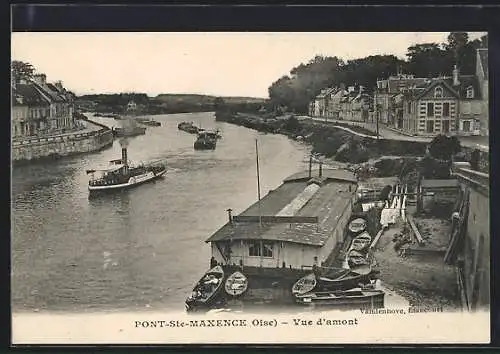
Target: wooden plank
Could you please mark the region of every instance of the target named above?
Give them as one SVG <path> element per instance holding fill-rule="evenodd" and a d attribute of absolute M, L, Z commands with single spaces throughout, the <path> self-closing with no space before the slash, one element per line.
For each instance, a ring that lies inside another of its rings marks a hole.
<path fill-rule="evenodd" d="M 372 245 L 371 243 L 370 248 L 374 248 L 378 242 L 385 230 L 385 229 L 386 228 L 382 227 L 377 234 L 372 242 Z"/>
<path fill-rule="evenodd" d="M 420 245 L 424 245 L 425 243 L 425 241 L 421 235 L 413 219 L 409 214 L 407 219 L 412 229 L 417 240 Z"/>
<path fill-rule="evenodd" d="M 234 216 L 233 219 L 234 222 L 259 222 L 260 219 L 264 223 L 318 223 L 318 216 L 313 217 L 305 216 L 260 216 L 262 217 L 256 216 Z"/>

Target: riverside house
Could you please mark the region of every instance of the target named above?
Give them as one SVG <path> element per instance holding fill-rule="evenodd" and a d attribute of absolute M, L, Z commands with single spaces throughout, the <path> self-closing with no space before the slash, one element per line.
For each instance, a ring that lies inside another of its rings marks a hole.
<path fill-rule="evenodd" d="M 434 136 L 440 134 L 452 134 L 457 130 L 457 125 L 459 98 L 458 92 L 443 79 L 429 79 L 425 84 L 411 88 L 403 94 L 403 123 L 402 130 L 410 134 L 426 136 Z"/>
<path fill-rule="evenodd" d="M 50 111 L 50 101 L 38 90 L 36 86 L 24 80 L 21 80 L 12 87 L 11 135 L 13 139 L 18 138 L 40 135 L 48 132 Z"/>
<path fill-rule="evenodd" d="M 344 229 L 351 215 L 352 207 L 356 197 L 357 180 L 351 172 L 340 170 L 320 170 L 301 172 L 293 175 L 284 180 L 283 184 L 237 216 L 232 216 L 229 209 L 229 221 L 206 241 L 211 244 L 212 255 L 219 264 L 228 265 L 237 265 L 245 267 L 303 269 L 324 263 L 343 241 Z"/>
<path fill-rule="evenodd" d="M 412 75 L 397 73 L 399 75 L 391 76 L 387 79 L 381 80 L 377 80 L 377 87 L 374 93 L 374 119 L 379 121 L 381 123 L 394 127 L 401 128 L 402 124 L 402 116 L 399 121 L 400 125 L 398 125 L 398 115 L 394 100 L 411 86 L 424 84 L 426 78 L 416 78 Z"/>
<path fill-rule="evenodd" d="M 64 89 L 60 81 L 54 84 L 46 82 L 46 77 L 43 73 L 35 76 L 33 80 L 20 79 L 12 84 L 12 138 L 46 135 L 62 133 L 73 130 L 76 126 L 74 115 L 74 98 L 72 94 Z"/>

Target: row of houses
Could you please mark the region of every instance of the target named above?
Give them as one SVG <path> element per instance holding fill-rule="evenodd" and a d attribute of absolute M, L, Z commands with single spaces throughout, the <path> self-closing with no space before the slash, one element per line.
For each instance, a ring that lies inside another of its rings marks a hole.
<path fill-rule="evenodd" d="M 455 66 L 451 77 L 421 78 L 399 73 L 386 79 L 377 80 L 377 85 L 372 96 L 365 93 L 361 87 L 358 91 L 353 86 L 346 91 L 342 87 L 325 89 L 310 103 L 310 116 L 374 123 L 378 122 L 413 135 L 432 136 L 440 134 L 461 135 L 489 135 L 488 74 L 488 48 L 479 48 L 476 54 L 476 71 L 474 75 L 464 75 L 460 74 L 459 68 Z"/>
<path fill-rule="evenodd" d="M 372 112 L 373 101 L 372 97 L 366 92 L 364 86 L 350 86 L 346 88 L 343 84 L 339 87 L 323 89 L 317 97 L 310 103 L 309 112 L 310 116 L 355 121 L 368 121 L 371 110 Z"/>
<path fill-rule="evenodd" d="M 37 74 L 31 79 L 19 78 L 12 81 L 12 88 L 11 135 L 13 139 L 26 137 L 52 135 L 74 130 L 77 126 L 74 116 L 74 94 L 65 89 L 61 81 L 53 83 L 46 82 L 46 74 Z"/>

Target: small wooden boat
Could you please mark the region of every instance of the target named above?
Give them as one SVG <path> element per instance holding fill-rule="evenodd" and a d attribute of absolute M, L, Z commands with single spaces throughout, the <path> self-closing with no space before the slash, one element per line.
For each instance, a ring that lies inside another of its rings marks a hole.
<path fill-rule="evenodd" d="M 351 249 L 358 251 L 362 251 L 367 249 L 370 245 L 372 240 L 371 236 L 366 232 L 364 232 L 354 238 L 351 244 Z"/>
<path fill-rule="evenodd" d="M 343 290 L 347 290 L 358 287 L 361 285 L 366 285 L 370 283 L 376 277 L 374 271 L 367 274 L 362 274 L 348 270 L 347 272 L 342 275 L 338 277 L 333 279 L 325 277 L 320 277 L 317 282 L 316 290 L 322 291 Z"/>
<path fill-rule="evenodd" d="M 366 230 L 366 220 L 362 218 L 356 218 L 350 222 L 348 227 L 349 231 L 352 234 L 356 235 Z"/>
<path fill-rule="evenodd" d="M 315 288 L 317 284 L 317 280 L 315 275 L 316 274 L 312 273 L 301 278 L 293 285 L 292 290 L 292 294 L 297 295 L 301 295 L 307 293 L 311 291 Z"/>
<path fill-rule="evenodd" d="M 227 279 L 225 283 L 225 289 L 226 293 L 234 297 L 239 296 L 246 292 L 248 288 L 248 280 L 246 276 L 240 272 L 236 271 L 230 275 Z"/>
<path fill-rule="evenodd" d="M 345 291 L 335 291 L 313 292 L 295 296 L 295 301 L 300 304 L 304 305 L 323 306 L 347 308 L 357 308 L 355 309 L 364 308 L 384 308 L 384 301 L 385 293 L 381 290 L 356 288 Z"/>
<path fill-rule="evenodd" d="M 193 289 L 193 291 L 190 296 L 185 300 L 186 311 L 195 311 L 202 308 L 207 308 L 214 303 L 215 303 L 221 290 L 223 287 L 224 272 L 221 266 L 216 266 L 205 273 L 205 274 L 197 283 Z"/>

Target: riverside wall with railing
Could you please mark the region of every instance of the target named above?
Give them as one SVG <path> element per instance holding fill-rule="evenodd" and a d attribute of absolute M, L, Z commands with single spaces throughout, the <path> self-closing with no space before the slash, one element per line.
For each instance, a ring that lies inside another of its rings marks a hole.
<path fill-rule="evenodd" d="M 42 159 L 56 159 L 61 157 L 98 151 L 112 145 L 113 143 L 113 135 L 111 130 L 104 126 L 91 121 L 87 121 L 91 124 L 97 125 L 101 128 L 97 130 L 76 131 L 73 133 L 68 133 L 51 136 L 39 137 L 28 137 L 13 139 L 11 146 L 12 155 L 11 156 L 13 164 L 17 164 L 35 161 Z"/>

